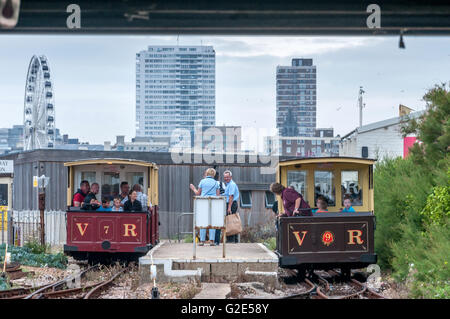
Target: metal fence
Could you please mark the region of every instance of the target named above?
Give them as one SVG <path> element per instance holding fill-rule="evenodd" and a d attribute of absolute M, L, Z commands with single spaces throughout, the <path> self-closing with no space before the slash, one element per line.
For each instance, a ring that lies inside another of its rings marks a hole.
<path fill-rule="evenodd" d="M 23 246 L 25 243 L 33 241 L 40 242 L 41 227 L 40 218 L 40 212 L 36 210 L 32 211 L 25 210 L 27 211 L 0 211 L 0 243 L 6 243 L 17 246 Z M 51 246 L 64 244 L 66 240 L 66 213 L 63 211 L 46 211 L 44 215 L 45 231 L 45 242 Z"/>

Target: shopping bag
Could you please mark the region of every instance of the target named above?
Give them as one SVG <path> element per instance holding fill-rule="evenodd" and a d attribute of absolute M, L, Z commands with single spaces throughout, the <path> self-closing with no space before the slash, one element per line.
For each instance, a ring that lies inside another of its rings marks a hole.
<path fill-rule="evenodd" d="M 238 234 L 242 232 L 242 225 L 240 217 L 238 213 L 234 213 L 236 214 L 231 214 L 226 216 L 226 236 L 230 236 Z"/>

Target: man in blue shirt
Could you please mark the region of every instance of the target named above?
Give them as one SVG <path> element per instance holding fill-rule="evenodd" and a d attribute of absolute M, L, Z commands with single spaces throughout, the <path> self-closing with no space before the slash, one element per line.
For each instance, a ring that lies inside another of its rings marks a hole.
<path fill-rule="evenodd" d="M 239 198 L 239 191 L 238 187 L 234 181 L 232 179 L 232 175 L 231 171 L 227 170 L 224 173 L 224 180 L 226 184 L 226 187 L 224 195 L 226 197 L 227 205 L 227 215 L 231 214 L 235 214 L 237 211 L 238 206 L 237 202 Z M 236 243 L 238 242 L 238 234 L 235 235 L 227 236 L 227 242 Z"/>

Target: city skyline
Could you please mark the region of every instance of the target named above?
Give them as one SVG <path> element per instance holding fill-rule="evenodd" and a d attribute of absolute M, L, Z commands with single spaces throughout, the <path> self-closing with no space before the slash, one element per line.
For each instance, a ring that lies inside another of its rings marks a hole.
<path fill-rule="evenodd" d="M 234 125 L 248 127 L 275 129 L 276 99 L 276 68 L 280 65 L 286 65 L 294 58 L 312 58 L 317 68 L 317 127 L 333 127 L 335 134 L 344 135 L 358 126 L 357 94 L 360 86 L 366 90 L 363 123 L 367 124 L 396 116 L 398 105 L 403 104 L 420 111 L 425 105 L 421 99 L 426 90 L 442 82 L 448 82 L 450 47 L 447 37 L 405 37 L 406 50 L 398 49 L 398 37 L 217 37 L 184 36 L 179 38 L 179 45 L 212 45 L 216 52 L 216 125 Z M 11 127 L 16 124 L 23 124 L 23 106 L 25 79 L 28 61 L 34 53 L 47 55 L 53 73 L 56 111 L 56 126 L 63 133 L 94 144 L 101 144 L 105 141 L 114 141 L 116 135 L 125 135 L 129 140 L 135 136 L 135 53 L 150 45 L 177 45 L 177 36 L 43 36 L 6 35 L 0 37 L 2 48 L 0 52 L 0 111 L 2 115 L 1 127 Z"/>

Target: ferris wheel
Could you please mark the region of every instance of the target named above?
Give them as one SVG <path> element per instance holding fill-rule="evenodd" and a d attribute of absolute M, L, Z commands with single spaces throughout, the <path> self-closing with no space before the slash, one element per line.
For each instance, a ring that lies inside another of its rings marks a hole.
<path fill-rule="evenodd" d="M 31 58 L 26 79 L 24 109 L 24 150 L 30 150 L 42 148 L 54 148 L 55 142 L 55 111 L 53 85 L 50 74 L 47 58 L 44 56 L 37 57 L 36 55 Z"/>

